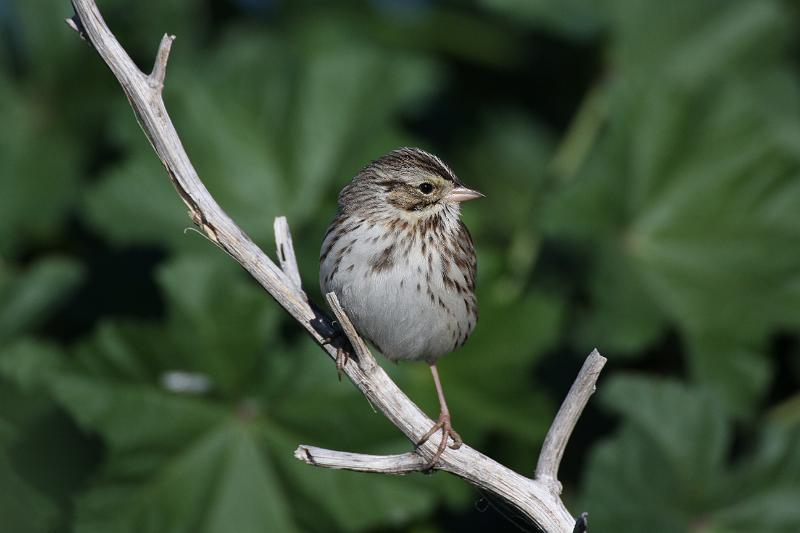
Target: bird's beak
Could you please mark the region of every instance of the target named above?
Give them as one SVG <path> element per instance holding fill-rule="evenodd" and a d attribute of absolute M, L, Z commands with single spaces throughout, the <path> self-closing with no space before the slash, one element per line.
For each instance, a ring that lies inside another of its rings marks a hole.
<path fill-rule="evenodd" d="M 444 197 L 444 201 L 455 202 L 462 202 L 485 197 L 485 195 L 477 191 L 461 186 L 457 186 Z"/>

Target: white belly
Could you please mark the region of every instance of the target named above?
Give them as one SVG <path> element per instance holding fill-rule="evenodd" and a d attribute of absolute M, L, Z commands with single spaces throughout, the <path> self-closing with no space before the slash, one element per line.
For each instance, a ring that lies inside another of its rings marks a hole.
<path fill-rule="evenodd" d="M 330 233 L 323 244 L 323 252 L 327 249 L 330 242 L 336 240 L 320 264 L 320 285 L 324 292 L 334 291 L 359 333 L 373 342 L 389 360 L 424 360 L 433 361 L 461 345 L 475 326 L 474 310 L 475 302 L 473 294 L 459 291 L 445 284 L 446 277 L 465 286 L 466 280 L 452 265 L 442 265 L 442 256 L 439 249 L 426 243 L 424 255 L 420 236 L 413 240 L 407 231 L 399 237 L 384 225 L 377 224 L 370 228 L 363 224 L 357 229 L 349 231 L 337 240 L 335 232 Z"/>

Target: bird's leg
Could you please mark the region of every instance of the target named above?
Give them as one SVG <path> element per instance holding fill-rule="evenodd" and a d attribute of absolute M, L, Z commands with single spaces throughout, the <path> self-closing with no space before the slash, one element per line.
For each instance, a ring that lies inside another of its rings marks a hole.
<path fill-rule="evenodd" d="M 336 356 L 335 360 L 338 378 L 341 383 L 342 373 L 345 366 L 349 361 L 350 357 L 350 352 L 342 346 L 343 343 L 348 341 L 345 334 L 341 329 L 337 328 L 333 333 L 322 340 L 321 345 L 326 345 L 330 344 L 336 348 Z M 337 322 L 333 320 L 332 324 L 337 324 Z"/>
<path fill-rule="evenodd" d="M 463 441 L 458 433 L 454 431 L 451 425 L 451 419 L 439 377 L 437 368 L 435 363 L 431 363 L 430 368 L 434 381 L 440 405 L 440 414 L 436 424 L 427 431 L 420 439 L 417 443 L 417 447 L 425 442 L 438 431 L 442 431 L 442 438 L 435 454 L 425 467 L 431 470 L 443 453 L 447 445 L 448 438 L 452 438 L 454 443 L 450 445 L 450 449 L 459 449 Z"/>
<path fill-rule="evenodd" d="M 349 352 L 341 347 L 337 346 L 336 358 L 335 362 L 337 371 L 337 378 L 341 383 L 343 370 L 345 366 L 349 361 Z"/>

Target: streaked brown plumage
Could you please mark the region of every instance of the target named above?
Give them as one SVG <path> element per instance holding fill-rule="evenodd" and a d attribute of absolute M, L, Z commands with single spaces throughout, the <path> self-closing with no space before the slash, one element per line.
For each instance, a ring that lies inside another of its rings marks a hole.
<path fill-rule="evenodd" d="M 340 193 L 337 214 L 326 235 L 321 250 L 320 284 L 324 293 L 334 291 L 359 333 L 370 341 L 390 360 L 424 360 L 430 365 L 441 407 L 440 419 L 419 442 L 423 442 L 437 431 L 442 430 L 442 440 L 431 465 L 442 455 L 449 436 L 454 439 L 453 448 L 460 446 L 462 440 L 453 429 L 436 367 L 437 359 L 462 345 L 475 327 L 478 315 L 475 295 L 476 257 L 470 234 L 459 218 L 460 202 L 483 196 L 464 186 L 449 167 L 437 157 L 417 148 L 403 148 L 391 152 L 365 166 Z"/>

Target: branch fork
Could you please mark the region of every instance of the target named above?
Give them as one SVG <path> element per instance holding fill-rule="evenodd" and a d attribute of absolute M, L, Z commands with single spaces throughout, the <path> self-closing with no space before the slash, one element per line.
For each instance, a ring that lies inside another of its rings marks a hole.
<path fill-rule="evenodd" d="M 335 360 L 339 349 L 328 342 L 328 337 L 336 329 L 330 319 L 309 301 L 303 290 L 288 224 L 283 216 L 274 220 L 278 266 L 252 241 L 220 207 L 204 186 L 185 151 L 164 105 L 162 97 L 168 60 L 174 36 L 163 35 L 152 71 L 148 76 L 139 70 L 104 22 L 94 0 L 72 0 L 76 15 L 66 22 L 90 42 L 120 83 L 142 128 L 196 225 L 211 241 L 236 260 L 309 334 Z M 586 532 L 586 513 L 575 519 L 560 500 L 561 485 L 556 474 L 570 435 L 595 386 L 597 378 L 606 360 L 595 350 L 589 355 L 549 430 L 539 457 L 534 479 L 520 475 L 465 444 L 456 450 L 448 449 L 433 468 L 452 473 L 506 501 L 545 532 Z M 328 293 L 325 298 L 354 351 L 342 370 L 369 402 L 415 444 L 434 422 L 402 392 L 377 363 L 366 344 L 358 334 L 333 293 Z M 428 462 L 436 453 L 436 444 L 425 442 L 411 452 L 394 455 L 371 455 L 329 450 L 306 445 L 299 446 L 295 452 L 297 459 L 316 466 L 388 474 L 404 474 L 426 470 Z"/>

